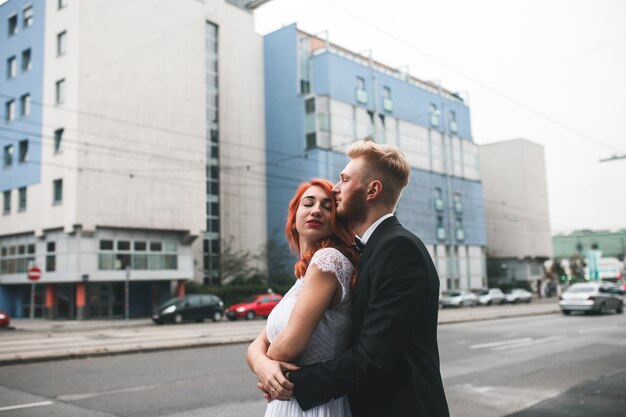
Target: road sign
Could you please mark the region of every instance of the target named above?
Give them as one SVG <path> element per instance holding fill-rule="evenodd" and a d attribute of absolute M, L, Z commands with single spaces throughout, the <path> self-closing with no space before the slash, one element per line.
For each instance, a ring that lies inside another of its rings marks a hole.
<path fill-rule="evenodd" d="M 28 279 L 32 281 L 38 281 L 41 277 L 41 269 L 36 266 L 34 266 L 28 269 Z"/>

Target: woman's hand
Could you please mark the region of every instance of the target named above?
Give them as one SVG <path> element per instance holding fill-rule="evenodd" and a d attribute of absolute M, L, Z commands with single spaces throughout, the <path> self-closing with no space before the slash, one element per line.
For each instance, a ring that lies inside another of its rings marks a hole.
<path fill-rule="evenodd" d="M 287 362 L 275 361 L 266 357 L 256 362 L 254 371 L 259 379 L 258 387 L 263 393 L 268 402 L 274 399 L 283 400 L 289 400 L 293 394 L 294 384 L 287 379 L 284 374 L 285 371 L 294 371 L 300 368 L 293 364 Z"/>

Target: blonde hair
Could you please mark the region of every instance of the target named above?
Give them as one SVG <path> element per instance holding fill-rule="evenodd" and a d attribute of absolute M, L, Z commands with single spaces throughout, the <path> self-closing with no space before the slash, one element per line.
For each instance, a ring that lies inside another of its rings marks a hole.
<path fill-rule="evenodd" d="M 349 158 L 354 159 L 361 157 L 365 158 L 370 165 L 369 170 L 364 175 L 364 181 L 369 182 L 375 179 L 380 180 L 383 185 L 383 201 L 390 205 L 395 206 L 400 197 L 403 188 L 408 184 L 410 173 L 410 165 L 405 155 L 400 148 L 394 145 L 388 144 L 383 145 L 374 143 L 370 137 L 353 143 L 346 149 L 346 154 Z"/>

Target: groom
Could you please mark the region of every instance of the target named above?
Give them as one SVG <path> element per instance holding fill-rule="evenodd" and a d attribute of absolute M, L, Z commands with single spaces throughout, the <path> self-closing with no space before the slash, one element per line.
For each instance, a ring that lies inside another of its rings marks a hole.
<path fill-rule="evenodd" d="M 352 344 L 350 349 L 328 362 L 304 366 L 300 370 L 288 372 L 287 377 L 295 386 L 293 393 L 304 411 L 347 394 L 354 416 L 393 416 L 448 417 L 449 413 L 440 373 L 437 333 L 439 279 L 429 253 L 420 239 L 404 228 L 393 214 L 402 191 L 408 182 L 410 166 L 404 154 L 394 145 L 379 145 L 369 141 L 357 141 L 350 146 L 346 153 L 350 159 L 334 189 L 337 202 L 337 213 L 351 224 L 364 246 L 358 269 L 358 280 L 352 294 Z"/>

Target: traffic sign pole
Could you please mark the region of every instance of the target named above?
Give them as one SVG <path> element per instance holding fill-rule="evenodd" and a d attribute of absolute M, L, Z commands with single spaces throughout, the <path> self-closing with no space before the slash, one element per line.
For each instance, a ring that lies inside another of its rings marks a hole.
<path fill-rule="evenodd" d="M 30 319 L 33 320 L 34 318 L 34 311 L 35 291 L 35 281 L 32 281 L 31 288 L 30 308 Z"/>

